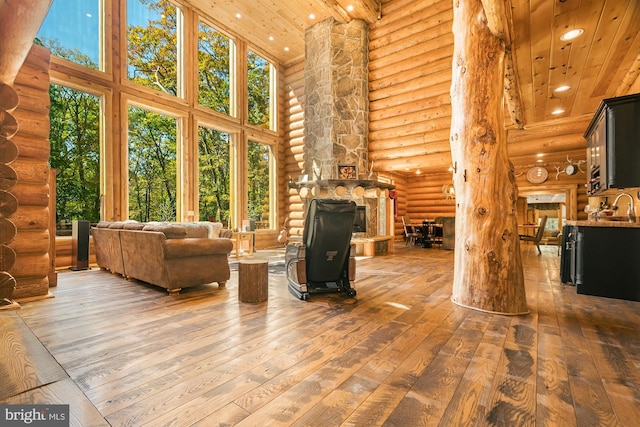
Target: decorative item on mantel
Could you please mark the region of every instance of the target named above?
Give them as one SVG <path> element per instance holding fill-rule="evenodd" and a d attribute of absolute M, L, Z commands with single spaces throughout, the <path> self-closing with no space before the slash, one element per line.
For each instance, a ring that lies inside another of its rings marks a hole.
<path fill-rule="evenodd" d="M 357 179 L 358 175 L 357 174 L 357 169 L 356 165 L 340 165 L 336 168 L 338 168 L 337 172 L 338 179 Z"/>

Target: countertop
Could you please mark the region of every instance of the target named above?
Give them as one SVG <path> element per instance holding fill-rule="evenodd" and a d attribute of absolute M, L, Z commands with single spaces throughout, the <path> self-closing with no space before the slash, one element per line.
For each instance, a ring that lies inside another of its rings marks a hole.
<path fill-rule="evenodd" d="M 619 221 L 601 220 L 597 221 L 589 220 L 567 220 L 565 224 L 572 226 L 600 227 L 605 227 L 628 228 L 640 228 L 640 223 L 638 222 Z"/>

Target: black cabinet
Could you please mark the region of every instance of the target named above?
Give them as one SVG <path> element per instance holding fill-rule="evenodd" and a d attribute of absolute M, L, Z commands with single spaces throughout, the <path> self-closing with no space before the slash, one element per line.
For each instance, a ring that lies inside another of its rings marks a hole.
<path fill-rule="evenodd" d="M 604 99 L 600 104 L 584 135 L 587 142 L 587 154 L 588 176 L 587 191 L 589 195 L 594 195 L 611 188 L 640 187 L 640 168 L 636 165 L 640 164 L 640 93 L 621 97 Z"/>
<path fill-rule="evenodd" d="M 592 295 L 636 301 L 640 301 L 640 228 L 585 226 L 573 226 L 570 233 L 575 237 L 572 256 L 571 277 L 579 294 Z"/>

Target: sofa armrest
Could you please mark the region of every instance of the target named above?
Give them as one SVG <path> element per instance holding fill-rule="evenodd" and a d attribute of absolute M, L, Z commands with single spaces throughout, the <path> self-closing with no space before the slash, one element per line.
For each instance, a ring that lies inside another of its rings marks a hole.
<path fill-rule="evenodd" d="M 185 239 L 168 239 L 163 242 L 165 259 L 172 258 L 183 258 L 196 256 L 222 254 L 227 256 L 232 250 L 233 245 L 230 239 L 220 238 L 187 238 Z"/>

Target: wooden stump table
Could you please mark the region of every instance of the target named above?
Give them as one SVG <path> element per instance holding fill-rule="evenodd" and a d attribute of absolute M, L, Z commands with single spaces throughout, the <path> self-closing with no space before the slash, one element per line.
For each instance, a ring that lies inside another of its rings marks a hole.
<path fill-rule="evenodd" d="M 268 263 L 266 260 L 252 259 L 243 259 L 238 262 L 238 295 L 241 302 L 253 303 L 266 301 L 268 298 Z"/>

